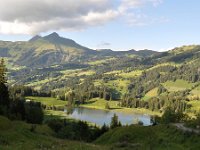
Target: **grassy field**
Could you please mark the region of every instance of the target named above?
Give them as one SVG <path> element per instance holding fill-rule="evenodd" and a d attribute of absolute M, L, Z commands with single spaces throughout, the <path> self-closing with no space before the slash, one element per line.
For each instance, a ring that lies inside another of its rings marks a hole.
<path fill-rule="evenodd" d="M 145 95 L 143 98 L 143 100 L 148 100 L 150 98 L 158 96 L 157 92 L 158 90 L 158 88 L 155 88 L 151 90 L 147 93 Z"/>
<path fill-rule="evenodd" d="M 100 65 L 104 63 L 106 63 L 110 61 L 117 59 L 113 57 L 111 58 L 104 59 L 100 60 L 94 61 L 87 63 L 90 65 Z"/>
<path fill-rule="evenodd" d="M 120 93 L 120 98 L 122 98 L 121 96 L 127 92 L 128 85 L 130 84 L 130 81 L 125 79 L 120 79 L 116 80 L 112 80 L 105 83 L 105 82 L 102 81 L 104 80 L 95 80 L 94 84 L 95 86 L 99 86 L 103 84 L 104 85 L 110 88 L 114 89 L 118 92 Z"/>
<path fill-rule="evenodd" d="M 200 101 L 194 100 L 193 101 L 189 101 L 187 104 L 191 105 L 191 106 L 190 110 L 196 112 L 196 113 L 200 112 Z"/>
<path fill-rule="evenodd" d="M 49 106 L 64 106 L 68 103 L 65 101 L 55 99 L 57 98 L 47 97 L 26 97 L 26 99 L 29 99 L 34 101 L 41 102 L 41 103 L 46 105 Z"/>
<path fill-rule="evenodd" d="M 196 96 L 200 97 L 200 85 L 194 89 L 190 92 L 190 96 L 193 96 L 191 97 Z"/>
<path fill-rule="evenodd" d="M 42 85 L 46 83 L 50 82 L 54 79 L 52 78 L 48 79 L 46 79 L 32 82 L 26 85 L 27 86 L 31 86 L 32 87 Z"/>
<path fill-rule="evenodd" d="M 84 75 L 89 76 L 95 74 L 95 71 L 91 70 L 87 70 L 85 71 L 81 69 L 77 69 L 73 70 L 66 70 L 60 71 L 63 75 L 62 79 L 63 78 L 69 77 L 80 76 Z"/>
<path fill-rule="evenodd" d="M 171 62 L 169 63 L 164 63 L 156 65 L 148 69 L 145 70 L 148 71 L 155 69 L 159 67 L 166 66 L 172 66 L 177 67 L 175 66 L 180 66 L 180 64 L 175 63 Z"/>
<path fill-rule="evenodd" d="M 81 107 L 92 108 L 97 109 L 101 109 L 105 110 L 105 106 L 107 102 L 108 103 L 110 107 L 110 110 L 118 112 L 126 113 L 130 114 L 133 113 L 144 114 L 155 115 L 159 116 L 162 114 L 160 113 L 155 111 L 151 111 L 147 109 L 139 108 L 127 108 L 118 106 L 119 101 L 107 101 L 102 99 L 96 98 L 94 99 L 92 99 L 85 104 L 81 105 Z"/>
<path fill-rule="evenodd" d="M 175 127 L 168 125 L 146 126 L 148 127 L 141 126 L 137 126 L 131 125 L 133 126 L 123 127 L 117 128 L 113 130 L 111 130 L 103 135 L 95 141 L 95 144 L 108 145 L 112 146 L 113 149 L 121 148 L 121 150 L 134 150 L 132 149 L 141 150 L 190 150 L 195 150 L 199 149 L 200 145 L 200 141 L 199 143 L 200 138 L 198 135 L 192 134 L 185 134 L 181 131 L 179 130 Z"/>
<path fill-rule="evenodd" d="M 126 72 L 128 73 L 119 70 L 115 70 L 113 71 L 104 73 L 107 74 L 114 74 L 125 79 L 131 78 L 135 77 L 140 76 L 143 70 L 137 70 L 129 72 Z"/>
<path fill-rule="evenodd" d="M 163 83 L 163 85 L 167 90 L 171 92 L 176 91 L 182 91 L 187 89 L 191 89 L 194 84 L 195 83 L 190 83 L 184 80 L 176 80 L 175 82 L 171 81 L 166 81 L 168 82 Z"/>
<path fill-rule="evenodd" d="M 127 73 L 123 72 L 125 73 L 120 73 L 119 76 L 126 79 L 129 78 L 131 78 L 139 76 L 142 74 L 142 70 L 134 70 L 136 71 L 132 71 Z"/>
<path fill-rule="evenodd" d="M 113 74 L 117 75 L 121 73 L 123 71 L 117 70 L 113 70 L 115 71 L 112 71 L 104 73 L 105 74 Z"/>
<path fill-rule="evenodd" d="M 110 109 L 117 109 L 122 108 L 118 106 L 118 103 L 120 102 L 116 101 L 107 101 L 103 99 L 95 98 L 90 100 L 85 104 L 80 105 L 83 107 L 98 109 L 105 109 L 106 102 L 107 103 L 108 103 L 110 107 Z"/>
<path fill-rule="evenodd" d="M 24 122 L 18 121 L 11 121 L 4 117 L 0 116 L 0 149 L 3 150 L 33 150 L 31 149 L 38 150 L 46 150 L 44 149 L 53 150 L 108 150 L 107 146 L 98 146 L 94 144 L 89 144 L 81 142 L 75 141 L 57 139 L 57 138 L 53 137 L 54 133 L 50 128 L 45 125 L 37 125 L 35 132 L 30 132 L 31 125 Z"/>

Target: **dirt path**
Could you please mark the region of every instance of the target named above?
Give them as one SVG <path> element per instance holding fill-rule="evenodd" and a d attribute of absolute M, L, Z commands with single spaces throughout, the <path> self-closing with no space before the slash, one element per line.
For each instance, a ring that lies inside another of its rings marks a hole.
<path fill-rule="evenodd" d="M 198 134 L 200 134 L 200 130 L 194 129 L 193 128 L 185 127 L 183 123 L 173 123 L 172 125 L 176 126 L 177 128 L 182 130 L 183 131 L 188 132 L 192 132 Z"/>

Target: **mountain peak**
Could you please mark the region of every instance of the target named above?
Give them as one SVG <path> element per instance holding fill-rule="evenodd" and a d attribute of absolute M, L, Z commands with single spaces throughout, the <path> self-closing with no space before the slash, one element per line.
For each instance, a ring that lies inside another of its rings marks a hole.
<path fill-rule="evenodd" d="M 58 33 L 54 32 L 50 34 L 45 37 L 60 37 Z"/>
<path fill-rule="evenodd" d="M 58 33 L 54 32 L 48 35 L 43 37 L 43 39 L 55 44 L 59 44 L 63 43 L 63 41 L 65 38 L 60 37 Z"/>
<path fill-rule="evenodd" d="M 29 42 L 34 42 L 43 37 L 39 36 L 41 35 L 36 35 L 30 39 Z"/>

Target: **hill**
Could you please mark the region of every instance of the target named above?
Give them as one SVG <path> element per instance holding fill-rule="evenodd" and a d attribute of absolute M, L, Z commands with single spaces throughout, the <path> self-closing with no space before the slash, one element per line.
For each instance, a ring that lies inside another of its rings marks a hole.
<path fill-rule="evenodd" d="M 28 149 L 39 149 L 43 150 L 45 149 L 49 149 L 64 150 L 62 149 L 71 150 L 80 150 L 84 149 L 91 150 L 109 149 L 105 146 L 98 146 L 94 144 L 89 144 L 81 142 L 76 141 L 64 140 L 53 137 L 54 133 L 48 126 L 44 125 L 37 125 L 36 130 L 33 132 L 30 131 L 31 127 L 31 125 L 21 121 L 11 121 L 4 117 L 0 116 L 0 149 L 6 150 L 10 150 L 15 149 L 15 150 Z"/>
<path fill-rule="evenodd" d="M 112 145 L 113 149 L 124 149 L 128 150 L 137 149 L 148 149 L 161 150 L 165 150 L 169 149 L 171 150 L 175 150 L 180 149 L 178 150 L 193 149 L 198 149 L 200 145 L 199 144 L 198 142 L 194 142 L 199 140 L 199 136 L 191 133 L 185 133 L 170 125 L 165 125 L 151 126 L 147 127 L 141 126 L 131 125 L 133 126 L 124 127 L 120 127 L 110 131 L 101 136 L 100 138 L 95 141 L 96 144 L 107 145 Z"/>
<path fill-rule="evenodd" d="M 90 49 L 79 44 L 72 40 L 61 37 L 56 33 L 53 33 L 44 37 L 36 36 L 26 42 L 0 42 L 0 56 L 4 56 L 8 63 L 8 83 L 13 86 L 21 84 L 32 88 L 39 93 L 45 93 L 45 95 L 52 96 L 66 101 L 66 95 L 72 90 L 75 94 L 74 98 L 83 103 L 94 98 L 117 101 L 121 107 L 144 108 L 161 112 L 169 105 L 173 105 L 175 110 L 188 111 L 194 113 L 193 109 L 190 110 L 190 104 L 188 101 L 199 99 L 199 88 L 197 88 L 200 84 L 200 45 L 193 45 L 178 47 L 165 52 L 157 52 L 150 50 L 145 50 L 137 51 L 133 50 L 125 51 L 114 51 L 109 49 L 95 50 Z M 34 96 L 29 94 L 28 96 Z"/>

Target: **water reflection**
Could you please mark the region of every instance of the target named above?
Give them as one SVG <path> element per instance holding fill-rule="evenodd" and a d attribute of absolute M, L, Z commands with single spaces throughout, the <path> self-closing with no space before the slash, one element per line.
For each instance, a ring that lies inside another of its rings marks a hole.
<path fill-rule="evenodd" d="M 91 122 L 101 126 L 105 123 L 105 124 L 109 125 L 111 120 L 111 118 L 114 114 L 115 112 L 118 117 L 120 121 L 123 125 L 128 125 L 136 123 L 136 121 L 135 120 L 143 122 L 143 126 L 144 124 L 146 126 L 151 125 L 151 116 L 148 115 L 131 113 L 130 114 L 118 112 L 113 111 L 103 110 L 94 109 L 78 107 L 79 108 L 70 108 L 70 107 L 65 109 L 65 112 L 68 113 L 69 117 L 80 120 L 85 121 Z"/>

